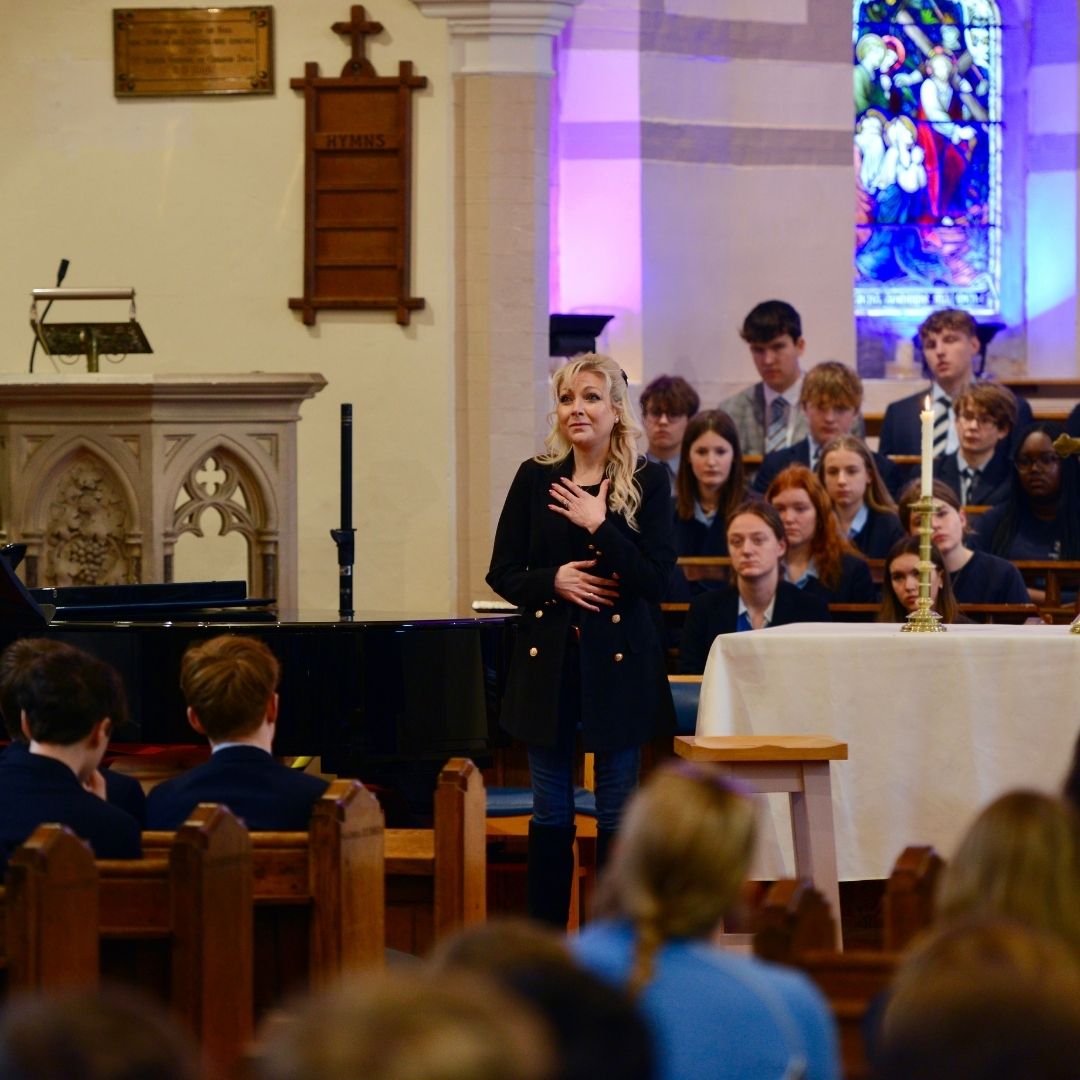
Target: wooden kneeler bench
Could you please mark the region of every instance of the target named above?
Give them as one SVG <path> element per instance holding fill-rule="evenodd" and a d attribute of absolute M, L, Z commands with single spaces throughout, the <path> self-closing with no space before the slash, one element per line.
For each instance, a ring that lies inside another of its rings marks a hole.
<path fill-rule="evenodd" d="M 432 829 L 387 829 L 386 834 L 386 914 L 387 946 L 422 956 L 440 939 L 464 926 L 483 921 L 486 916 L 486 803 L 482 776 L 476 765 L 467 758 L 451 758 L 439 774 L 434 799 L 434 825 Z"/>
<path fill-rule="evenodd" d="M 793 836 L 796 877 L 809 879 L 825 898 L 833 912 L 840 913 L 837 863 L 831 792 L 830 761 L 848 759 L 848 744 L 823 736 L 680 736 L 675 736 L 675 751 L 679 756 L 692 761 L 717 763 L 725 772 L 747 783 L 759 793 L 786 793 L 789 797 Z M 837 917 L 836 930 L 837 947 L 842 945 L 840 925 Z"/>
<path fill-rule="evenodd" d="M 251 844 L 246 828 L 224 807 L 201 804 L 175 834 L 166 854 L 135 860 L 97 860 L 100 900 L 99 912 L 102 974 L 158 993 L 201 1042 L 204 1065 L 218 1072 L 232 1068 L 249 1045 L 253 1033 L 252 878 Z"/>
<path fill-rule="evenodd" d="M 308 831 L 259 831 L 250 833 L 254 926 L 255 1016 L 281 1003 L 289 994 L 327 986 L 345 974 L 384 964 L 384 817 L 376 797 L 356 780 L 336 779 L 315 804 Z M 177 833 L 150 831 L 143 833 L 144 852 L 163 854 L 170 851 Z"/>

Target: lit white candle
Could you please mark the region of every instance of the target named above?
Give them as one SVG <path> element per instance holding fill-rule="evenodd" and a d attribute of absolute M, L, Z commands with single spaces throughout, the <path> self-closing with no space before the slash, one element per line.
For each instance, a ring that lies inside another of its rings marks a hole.
<path fill-rule="evenodd" d="M 932 473 L 934 416 L 930 394 L 924 400 L 924 408 L 920 414 L 922 438 L 921 459 L 921 497 L 932 497 Z"/>

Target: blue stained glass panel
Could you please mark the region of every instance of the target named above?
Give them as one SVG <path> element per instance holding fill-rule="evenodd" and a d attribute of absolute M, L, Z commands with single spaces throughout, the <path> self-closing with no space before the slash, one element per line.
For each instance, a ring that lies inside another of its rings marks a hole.
<path fill-rule="evenodd" d="M 992 0 L 855 0 L 853 26 L 854 141 L 856 184 L 855 270 L 855 315 L 921 317 L 942 306 L 962 307 L 978 315 L 997 314 L 1000 308 L 1001 210 L 1001 28 L 999 8 Z"/>

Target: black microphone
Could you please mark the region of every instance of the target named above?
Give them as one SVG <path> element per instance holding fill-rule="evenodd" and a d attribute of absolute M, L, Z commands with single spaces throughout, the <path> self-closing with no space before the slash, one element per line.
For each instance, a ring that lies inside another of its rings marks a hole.
<path fill-rule="evenodd" d="M 62 258 L 59 265 L 55 287 L 59 288 L 67 273 L 70 263 L 67 258 Z M 36 332 L 34 339 L 30 356 L 29 367 L 29 372 L 33 374 L 34 368 L 34 361 L 39 338 Z M 53 300 L 50 299 L 44 310 L 39 323 L 43 322 L 52 306 Z"/>

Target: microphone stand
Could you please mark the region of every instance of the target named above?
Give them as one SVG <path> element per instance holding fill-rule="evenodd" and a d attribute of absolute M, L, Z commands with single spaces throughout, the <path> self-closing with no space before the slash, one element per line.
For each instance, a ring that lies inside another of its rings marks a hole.
<path fill-rule="evenodd" d="M 355 552 L 355 530 L 352 523 L 352 403 L 342 403 L 341 408 L 341 461 L 340 486 L 341 526 L 337 529 L 331 529 L 330 534 L 337 547 L 339 574 L 339 616 L 344 621 L 350 621 L 354 618 L 353 575 Z"/>

